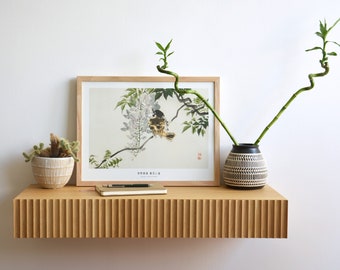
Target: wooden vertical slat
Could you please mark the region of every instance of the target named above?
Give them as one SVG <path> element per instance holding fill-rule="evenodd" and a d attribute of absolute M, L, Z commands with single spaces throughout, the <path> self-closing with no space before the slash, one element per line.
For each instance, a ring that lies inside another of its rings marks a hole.
<path fill-rule="evenodd" d="M 249 195 L 254 194 L 246 191 L 238 193 L 220 188 L 200 188 L 206 192 L 197 196 L 193 194 L 173 196 L 138 196 L 116 197 L 101 197 L 93 191 L 87 193 L 86 197 L 68 196 L 61 191 L 70 190 L 76 194 L 82 195 L 76 191 L 83 189 L 78 187 L 65 188 L 53 192 L 59 196 L 55 198 L 48 191 L 32 186 L 26 192 L 17 196 L 13 201 L 13 234 L 15 238 L 158 238 L 286 238 L 288 231 L 288 201 L 268 187 L 266 192 L 257 192 L 264 197 L 245 198 Z M 184 188 L 172 188 L 180 193 Z M 274 192 L 275 196 L 271 197 L 269 192 Z"/>

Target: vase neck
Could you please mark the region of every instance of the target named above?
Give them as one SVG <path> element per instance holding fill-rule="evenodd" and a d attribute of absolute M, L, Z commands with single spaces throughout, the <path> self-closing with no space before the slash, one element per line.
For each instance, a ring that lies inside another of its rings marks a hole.
<path fill-rule="evenodd" d="M 254 144 L 248 143 L 241 143 L 237 145 L 233 145 L 233 147 L 231 151 L 235 153 L 260 153 L 259 146 Z"/>

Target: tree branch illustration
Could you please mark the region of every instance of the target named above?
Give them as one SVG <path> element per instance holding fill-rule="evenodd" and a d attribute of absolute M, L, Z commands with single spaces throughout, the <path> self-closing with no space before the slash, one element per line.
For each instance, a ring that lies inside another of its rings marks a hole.
<path fill-rule="evenodd" d="M 107 158 L 103 159 L 95 168 L 96 169 L 98 169 L 102 167 L 106 162 L 114 157 L 120 153 L 121 153 L 125 151 L 130 151 L 139 150 L 143 149 L 146 144 L 153 138 L 155 137 L 153 135 L 149 137 L 143 144 L 138 147 L 127 147 L 117 151 L 111 155 Z"/>

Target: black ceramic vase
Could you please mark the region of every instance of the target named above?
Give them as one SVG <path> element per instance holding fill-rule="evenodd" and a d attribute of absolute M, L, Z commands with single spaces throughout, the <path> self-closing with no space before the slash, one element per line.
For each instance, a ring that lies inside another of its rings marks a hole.
<path fill-rule="evenodd" d="M 266 185 L 267 175 L 267 166 L 262 154 L 259 149 L 258 145 L 250 144 L 241 144 L 237 145 L 233 145 L 232 149 L 227 158 L 224 166 L 223 173 L 223 179 L 226 186 L 237 189 L 257 189 L 261 188 Z"/>

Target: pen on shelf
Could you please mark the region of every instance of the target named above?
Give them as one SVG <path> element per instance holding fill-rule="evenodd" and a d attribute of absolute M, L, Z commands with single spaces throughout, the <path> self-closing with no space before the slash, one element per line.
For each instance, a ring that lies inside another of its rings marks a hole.
<path fill-rule="evenodd" d="M 112 188 L 135 188 L 150 187 L 150 185 L 148 184 L 142 183 L 138 183 L 140 184 L 113 184 L 103 185 L 103 187 Z"/>

